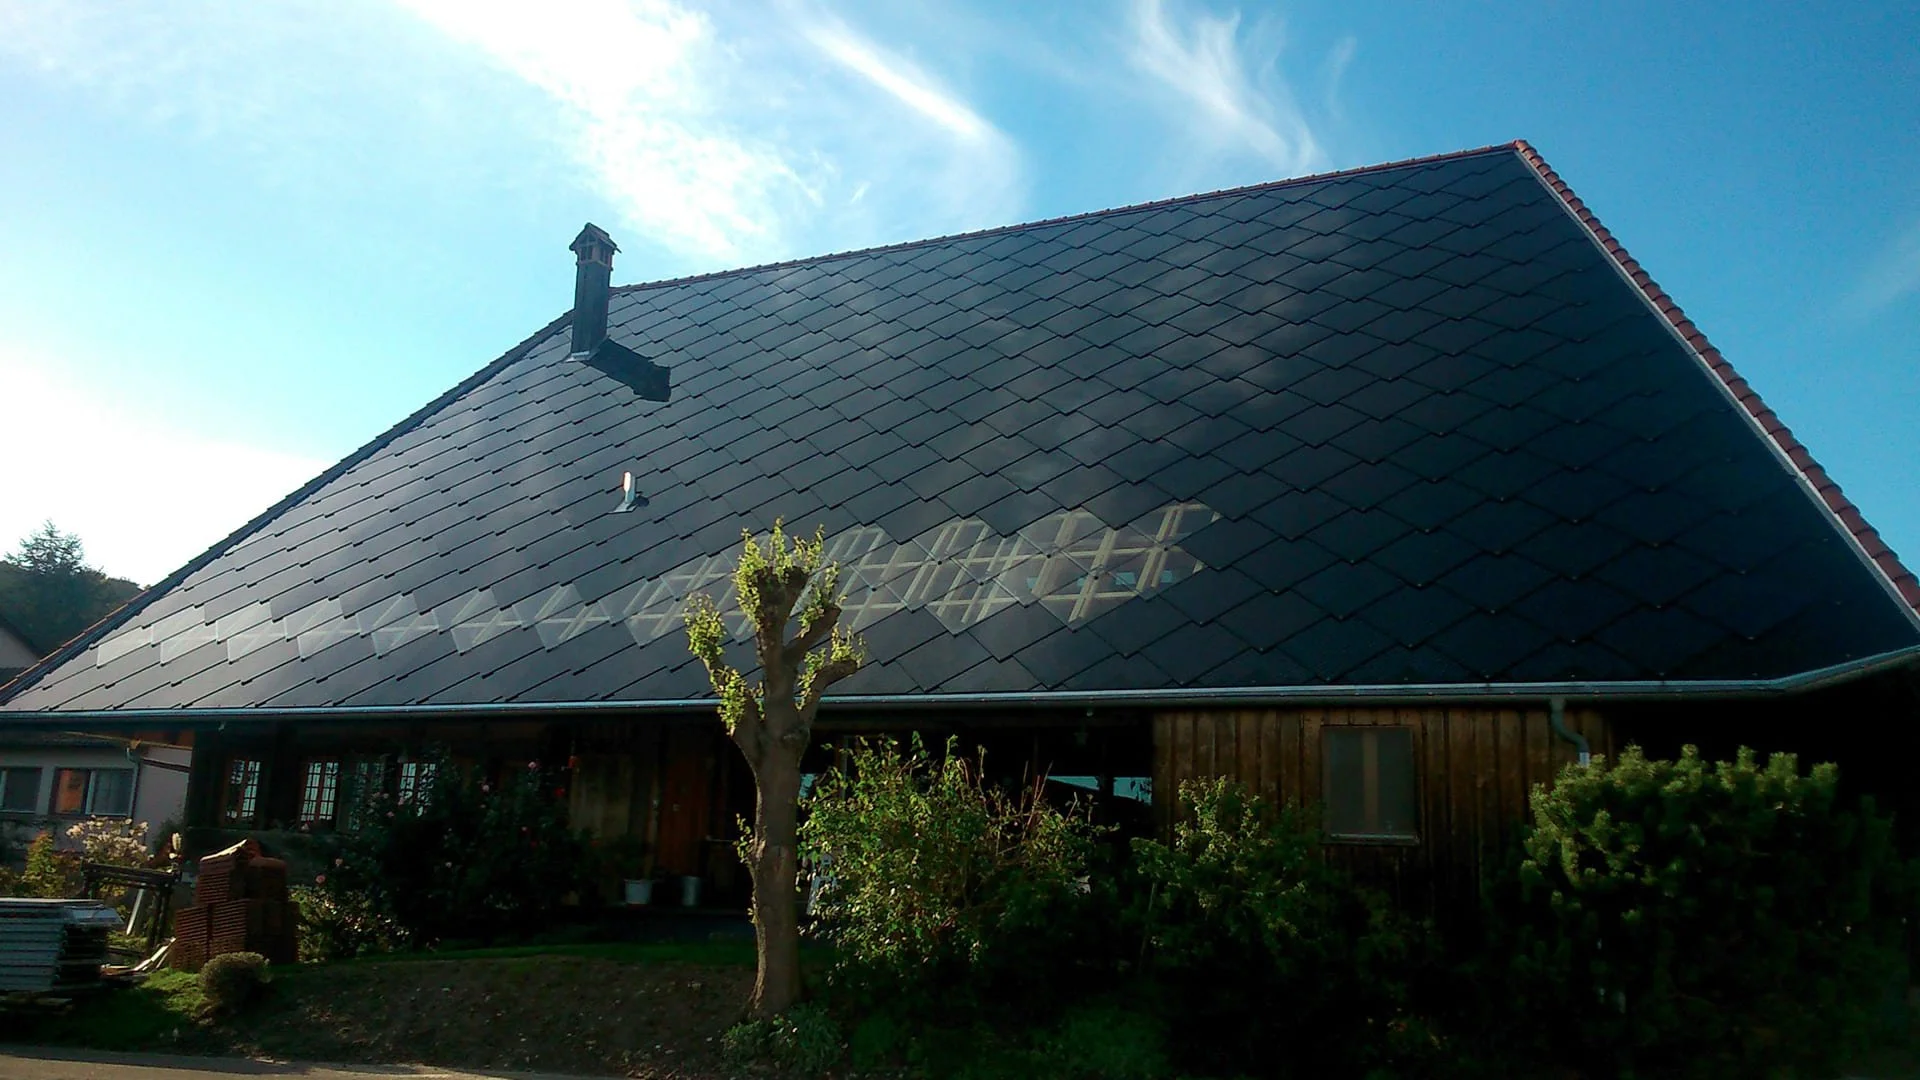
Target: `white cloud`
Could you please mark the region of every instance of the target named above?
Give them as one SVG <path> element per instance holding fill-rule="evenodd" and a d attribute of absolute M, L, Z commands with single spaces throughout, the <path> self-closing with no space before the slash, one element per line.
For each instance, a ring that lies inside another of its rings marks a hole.
<path fill-rule="evenodd" d="M 1915 219 L 1893 235 L 1861 271 L 1844 305 L 1846 312 L 1856 317 L 1870 316 L 1904 298 L 1920 292 L 1920 219 Z"/>
<path fill-rule="evenodd" d="M 7 387 L 7 452 L 0 455 L 0 542 L 9 550 L 48 519 L 83 540 L 89 564 L 147 585 L 159 580 L 333 464 L 257 446 L 228 442 L 171 425 L 130 403 L 121 403 L 58 378 L 54 359 L 0 346 L 0 386 Z"/>
<path fill-rule="evenodd" d="M 1018 153 L 999 130 L 939 80 L 829 15 L 794 5 L 734 10 L 723 4 L 698 12 L 669 0 L 566 0 L 536 7 L 469 3 L 464 0 L 396 0 L 436 29 L 552 99 L 563 117 L 567 150 L 590 172 L 592 185 L 642 237 L 709 267 L 749 263 L 998 223 L 1017 209 Z"/>
<path fill-rule="evenodd" d="M 1191 119 L 1195 132 L 1217 152 L 1250 151 L 1289 176 L 1326 168 L 1327 155 L 1278 68 L 1278 45 L 1250 71 L 1240 33 L 1239 13 L 1220 17 L 1201 11 L 1184 18 L 1170 10 L 1165 0 L 1134 0 L 1129 19 L 1128 62 L 1176 99 L 1173 107 Z"/>
<path fill-rule="evenodd" d="M 283 0 L 274 4 L 140 8 L 82 0 L 50 7 L 0 0 L 0 57 L 45 80 L 86 91 L 118 112 L 245 157 L 275 185 L 326 193 L 364 190 L 375 198 L 470 199 L 476 214 L 597 199 L 620 220 L 604 221 L 627 247 L 653 246 L 657 271 L 698 271 L 1004 223 L 1022 208 L 1021 156 L 1008 138 L 938 74 L 802 0 L 769 5 L 641 0 L 556 0 L 538 5 L 455 0 Z M 587 201 L 583 217 L 607 214 Z"/>
<path fill-rule="evenodd" d="M 793 198 L 816 203 L 817 196 L 778 148 L 731 123 L 725 108 L 727 54 L 709 17 L 660 1 L 582 0 L 540 5 L 472 3 L 467 0 L 397 0 L 402 5 L 459 44 L 478 51 L 503 70 L 549 96 L 560 111 L 570 149 L 592 174 L 592 186 L 614 201 L 625 218 L 665 247 L 735 260 L 779 246 L 781 216 Z"/>
<path fill-rule="evenodd" d="M 807 37 L 827 55 L 967 144 L 988 145 L 1002 138 L 996 130 L 963 102 L 938 87 L 936 83 L 910 63 L 888 53 L 836 22 L 816 22 L 806 27 Z"/>

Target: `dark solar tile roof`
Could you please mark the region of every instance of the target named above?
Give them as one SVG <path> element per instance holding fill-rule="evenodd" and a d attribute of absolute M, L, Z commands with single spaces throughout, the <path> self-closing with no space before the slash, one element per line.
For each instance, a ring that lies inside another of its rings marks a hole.
<path fill-rule="evenodd" d="M 822 526 L 847 573 L 847 619 L 867 635 L 873 663 L 836 689 L 843 695 L 1774 679 L 1920 645 L 1913 578 L 1738 377 L 1528 146 L 1516 145 L 909 245 L 616 290 L 610 311 L 618 364 L 569 361 L 566 327 L 558 321 L 253 523 L 13 687 L 10 711 L 688 700 L 708 693 L 680 632 L 679 609 L 691 592 L 720 592 L 742 527 Z M 632 472 L 646 505 L 618 514 L 622 473 Z M 651 364 L 671 372 L 670 401 L 659 397 Z"/>

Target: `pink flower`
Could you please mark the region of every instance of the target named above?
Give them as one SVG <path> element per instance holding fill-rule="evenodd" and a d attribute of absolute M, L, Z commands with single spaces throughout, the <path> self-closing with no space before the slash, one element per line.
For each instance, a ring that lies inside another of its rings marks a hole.
<path fill-rule="evenodd" d="M 324 885 L 326 880 L 326 875 L 323 873 L 316 875 L 315 880 L 315 885 Z"/>
<path fill-rule="evenodd" d="M 536 761 L 529 761 L 527 765 L 528 771 L 538 771 L 539 767 L 539 763 Z"/>

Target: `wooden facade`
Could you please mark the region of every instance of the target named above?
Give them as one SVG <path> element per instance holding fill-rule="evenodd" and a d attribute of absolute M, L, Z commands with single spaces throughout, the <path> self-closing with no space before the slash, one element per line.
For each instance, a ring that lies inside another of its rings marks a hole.
<path fill-rule="evenodd" d="M 1412 838 L 1353 841 L 1329 839 L 1328 853 L 1360 876 L 1390 889 L 1403 901 L 1430 908 L 1472 893 L 1482 870 L 1501 857 L 1528 817 L 1528 793 L 1578 757 L 1574 745 L 1554 735 L 1546 706 L 1501 708 L 1439 705 L 1419 708 L 1290 708 L 1164 712 L 1153 716 L 1154 788 L 1162 831 L 1171 829 L 1178 806 L 1177 790 L 1183 781 L 1215 777 L 1234 778 L 1273 803 L 1315 807 L 1327 802 L 1325 734 L 1330 728 L 1401 727 L 1412 733 L 1418 817 Z M 1568 708 L 1565 725 L 1587 739 L 1594 754 L 1613 753 L 1613 729 L 1594 709 Z"/>

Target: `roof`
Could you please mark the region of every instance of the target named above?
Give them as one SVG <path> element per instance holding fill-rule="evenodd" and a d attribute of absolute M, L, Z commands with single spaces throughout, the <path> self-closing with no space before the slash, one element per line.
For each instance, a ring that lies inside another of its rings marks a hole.
<path fill-rule="evenodd" d="M 1118 694 L 1165 698 L 1226 691 L 1346 691 L 1745 685 L 1860 664 L 1920 647 L 1912 577 L 1745 385 L 1528 145 L 1515 144 L 960 236 L 615 290 L 610 339 L 671 373 L 670 401 L 654 403 L 598 367 L 569 360 L 565 320 L 555 322 L 256 520 L 16 684 L 8 711 L 287 710 L 683 704 L 708 696 L 677 617 L 688 594 L 721 591 L 742 528 L 821 526 L 848 572 L 847 619 L 867 635 L 872 663 L 835 689 L 838 702 Z M 646 504 L 615 514 L 627 471 Z"/>

